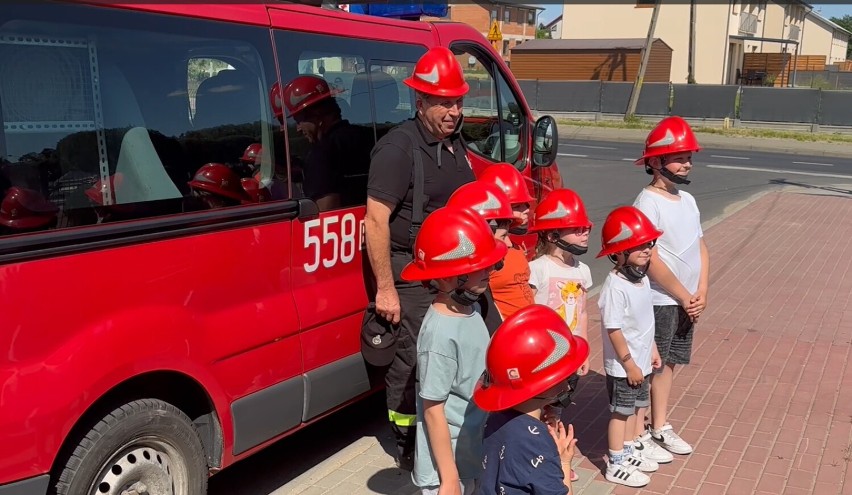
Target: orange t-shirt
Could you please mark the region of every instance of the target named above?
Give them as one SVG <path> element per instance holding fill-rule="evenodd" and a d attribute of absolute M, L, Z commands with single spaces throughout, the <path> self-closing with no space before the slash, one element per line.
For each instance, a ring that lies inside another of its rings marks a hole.
<path fill-rule="evenodd" d="M 504 268 L 493 273 L 490 278 L 489 285 L 496 305 L 504 320 L 515 312 L 529 305 L 534 304 L 534 296 L 529 284 L 530 274 L 530 267 L 523 250 L 517 247 L 509 248 L 504 260 Z"/>

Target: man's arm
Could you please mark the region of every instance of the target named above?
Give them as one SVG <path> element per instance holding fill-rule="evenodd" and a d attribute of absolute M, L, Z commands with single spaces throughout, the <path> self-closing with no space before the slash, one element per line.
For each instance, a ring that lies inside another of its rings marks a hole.
<path fill-rule="evenodd" d="M 389 220 L 393 208 L 390 202 L 368 196 L 366 205 L 365 226 L 367 252 L 377 284 L 376 307 L 377 314 L 396 324 L 400 322 L 400 306 L 398 294 L 395 289 L 390 257 L 390 231 Z"/>

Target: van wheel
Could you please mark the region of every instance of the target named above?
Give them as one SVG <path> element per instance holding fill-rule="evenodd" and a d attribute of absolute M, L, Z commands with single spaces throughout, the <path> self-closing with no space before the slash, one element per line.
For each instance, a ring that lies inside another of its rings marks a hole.
<path fill-rule="evenodd" d="M 190 419 L 175 406 L 156 399 L 141 399 L 121 406 L 100 420 L 78 444 L 64 466 L 56 485 L 57 495 L 203 495 L 207 492 L 208 470 L 202 444 Z"/>

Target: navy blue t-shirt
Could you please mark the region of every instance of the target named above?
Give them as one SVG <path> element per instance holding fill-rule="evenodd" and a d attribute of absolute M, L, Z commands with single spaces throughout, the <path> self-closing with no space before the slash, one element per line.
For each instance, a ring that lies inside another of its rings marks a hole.
<path fill-rule="evenodd" d="M 564 475 L 556 444 L 547 429 L 546 424 L 526 414 L 513 410 L 508 410 L 490 414 L 487 420 L 484 435 L 484 446 L 483 473 L 481 477 L 481 495 L 509 495 L 524 494 L 547 495 L 566 495 L 568 490 L 563 481 Z"/>

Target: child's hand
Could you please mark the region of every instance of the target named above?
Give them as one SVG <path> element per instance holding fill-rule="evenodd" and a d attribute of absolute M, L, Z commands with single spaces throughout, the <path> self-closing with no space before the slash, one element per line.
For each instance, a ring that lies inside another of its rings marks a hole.
<path fill-rule="evenodd" d="M 588 373 L 589 367 L 589 359 L 587 358 L 586 360 L 580 367 L 577 371 L 577 375 L 582 376 L 586 375 Z"/>
<path fill-rule="evenodd" d="M 564 461 L 569 453 L 568 450 L 570 446 L 571 449 L 571 454 L 573 457 L 573 444 L 576 443 L 574 436 L 573 426 L 569 424 L 567 432 L 562 421 L 560 420 L 556 422 L 555 426 L 548 424 L 548 430 L 555 442 L 561 459 Z"/>
<path fill-rule="evenodd" d="M 694 320 L 698 318 L 702 312 L 706 309 L 706 305 L 707 301 L 706 293 L 700 291 L 695 294 L 693 294 L 688 305 L 687 312 Z"/>
<path fill-rule="evenodd" d="M 634 388 L 638 388 L 644 382 L 644 377 L 640 368 L 636 364 L 631 361 L 626 369 L 627 375 L 627 380 L 629 385 Z"/>
<path fill-rule="evenodd" d="M 652 360 L 651 364 L 653 369 L 658 369 L 662 366 L 662 362 L 661 357 L 658 351 L 656 344 L 655 343 L 652 349 Z"/>

